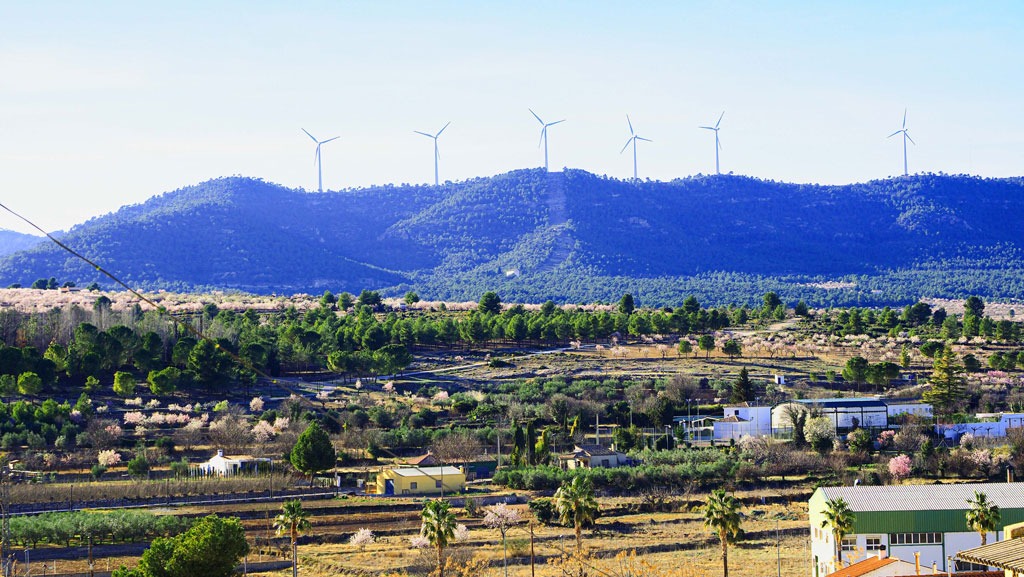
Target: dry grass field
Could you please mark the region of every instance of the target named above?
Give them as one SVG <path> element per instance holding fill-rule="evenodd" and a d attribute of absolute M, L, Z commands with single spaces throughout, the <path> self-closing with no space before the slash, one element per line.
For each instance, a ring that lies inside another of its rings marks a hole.
<path fill-rule="evenodd" d="M 672 513 L 631 514 L 599 519 L 594 528 L 584 532 L 584 546 L 596 565 L 606 563 L 618 553 L 636 551 L 637 557 L 671 576 L 682 567 L 691 567 L 697 575 L 721 574 L 721 549 L 719 543 L 703 525 L 699 510 Z M 743 527 L 748 537 L 730 547 L 730 573 L 734 575 L 764 576 L 777 574 L 780 559 L 782 575 L 801 574 L 807 566 L 807 518 L 804 510 L 783 505 L 745 507 Z M 386 536 L 362 549 L 346 543 L 340 544 L 309 545 L 299 548 L 300 574 L 315 576 L 400 574 L 425 575 L 432 567 L 434 551 L 411 548 L 409 539 L 415 532 L 398 536 Z M 535 576 L 554 576 L 563 573 L 550 563 L 574 548 L 574 536 L 571 528 L 534 525 Z M 453 547 L 452 554 L 460 559 L 478 558 L 488 564 L 473 574 L 486 576 L 503 576 L 501 540 L 497 531 L 478 527 L 470 529 L 470 539 Z M 525 524 L 509 532 L 509 576 L 530 577 L 529 527 Z M 280 571 L 271 575 L 290 576 L 290 571 Z M 776 541 L 776 528 L 780 529 L 781 539 Z"/>

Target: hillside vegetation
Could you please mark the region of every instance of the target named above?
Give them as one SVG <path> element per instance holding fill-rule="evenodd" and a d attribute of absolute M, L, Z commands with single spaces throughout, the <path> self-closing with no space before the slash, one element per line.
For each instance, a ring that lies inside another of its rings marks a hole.
<path fill-rule="evenodd" d="M 423 298 L 474 300 L 487 290 L 497 290 L 505 301 L 541 302 L 550 298 L 563 302 L 611 301 L 630 291 L 645 305 L 677 305 L 681 295 L 693 294 L 710 303 L 747 303 L 770 289 L 791 303 L 802 297 L 812 304 L 903 304 L 925 296 L 955 298 L 978 295 L 995 298 L 1024 298 L 1022 235 L 1014 217 L 1024 212 L 1024 179 L 985 179 L 965 176 L 921 175 L 840 186 L 786 184 L 733 175 L 697 176 L 668 182 L 620 181 L 576 170 L 547 174 L 540 170 L 525 170 L 439 186 L 390 186 L 311 194 L 248 178 L 221 178 L 165 194 L 79 225 L 67 233 L 64 241 L 134 285 L 154 289 L 220 288 L 266 293 L 379 290 L 396 296 L 415 289 Z M 36 279 L 54 277 L 82 285 L 106 280 L 53 245 L 43 245 L 0 259 L 0 283 L 29 285 Z M 825 281 L 841 281 L 836 288 L 821 288 Z"/>

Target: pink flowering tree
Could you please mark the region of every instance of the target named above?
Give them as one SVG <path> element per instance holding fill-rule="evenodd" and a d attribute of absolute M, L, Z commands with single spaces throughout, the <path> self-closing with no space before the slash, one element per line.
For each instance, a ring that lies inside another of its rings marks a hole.
<path fill-rule="evenodd" d="M 911 458 L 906 455 L 900 455 L 891 459 L 888 464 L 888 469 L 891 476 L 897 483 L 909 477 L 912 469 Z"/>
<path fill-rule="evenodd" d="M 521 516 L 518 510 L 510 507 L 504 503 L 499 503 L 487 508 L 483 523 L 487 527 L 498 530 L 502 540 L 503 550 L 504 575 L 507 577 L 507 531 L 521 521 Z"/>

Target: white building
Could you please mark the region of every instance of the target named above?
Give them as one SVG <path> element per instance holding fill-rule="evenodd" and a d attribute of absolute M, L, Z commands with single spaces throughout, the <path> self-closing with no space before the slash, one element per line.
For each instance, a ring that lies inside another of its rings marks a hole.
<path fill-rule="evenodd" d="M 841 545 L 843 563 L 853 563 L 884 550 L 888 556 L 914 560 L 914 553 L 920 553 L 921 566 L 930 567 L 935 563 L 941 571 L 947 570 L 947 560 L 959 552 L 980 546 L 980 536 L 967 528 L 965 516 L 975 492 L 983 493 L 1001 509 L 1001 523 L 998 530 L 988 535 L 989 543 L 1001 539 L 1004 526 L 1024 520 L 1024 483 L 980 483 L 976 484 L 909 485 L 841 487 L 823 487 L 816 490 L 809 501 L 809 513 L 811 532 L 812 577 L 824 577 L 834 571 L 836 546 L 832 532 L 825 522 L 824 512 L 830 500 L 844 499 L 855 516 L 852 531 L 844 537 Z"/>
<path fill-rule="evenodd" d="M 831 419 L 835 428 L 839 431 L 848 431 L 858 427 L 880 429 L 889 427 L 891 421 L 903 415 L 913 415 L 929 417 L 933 414 L 931 404 L 909 401 L 883 399 L 879 397 L 858 397 L 848 398 L 800 399 L 779 404 L 771 409 L 772 432 L 785 434 L 793 428 L 789 420 L 789 407 L 794 406 L 802 407 Z"/>
<path fill-rule="evenodd" d="M 270 466 L 273 461 L 269 458 L 258 458 L 247 455 L 224 455 L 224 451 L 219 449 L 216 455 L 203 463 L 199 464 L 196 468 L 200 474 L 212 476 L 231 476 L 241 474 L 253 474 L 261 472 Z"/>
<path fill-rule="evenodd" d="M 752 406 L 744 402 L 743 404 L 727 406 L 723 408 L 724 417 L 713 422 L 713 437 L 716 442 L 733 440 L 738 441 L 745 437 L 752 436 L 766 436 L 771 435 L 772 413 L 772 408 L 768 406 Z"/>
<path fill-rule="evenodd" d="M 980 420 L 974 423 L 946 424 L 936 425 L 936 433 L 949 440 L 956 441 L 965 433 L 970 433 L 976 437 L 1005 437 L 1008 429 L 1024 427 L 1024 413 L 992 413 L 990 414 L 979 414 L 975 416 Z"/>

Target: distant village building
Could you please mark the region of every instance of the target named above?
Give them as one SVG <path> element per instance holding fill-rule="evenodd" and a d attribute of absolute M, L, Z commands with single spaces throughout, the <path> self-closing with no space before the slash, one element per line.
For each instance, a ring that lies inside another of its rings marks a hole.
<path fill-rule="evenodd" d="M 463 491 L 465 487 L 466 477 L 464 470 L 453 466 L 440 466 L 412 467 L 402 466 L 385 469 L 378 473 L 375 481 L 367 484 L 367 493 L 381 495 L 428 495 L 455 494 Z"/>
<path fill-rule="evenodd" d="M 273 460 L 269 458 L 259 458 L 246 455 L 224 455 L 224 451 L 219 449 L 216 455 L 205 462 L 197 465 L 196 469 L 201 475 L 225 477 L 243 474 L 255 474 L 269 470 Z"/>
<path fill-rule="evenodd" d="M 626 454 L 597 445 L 590 444 L 576 445 L 573 452 L 559 456 L 559 463 L 561 468 L 571 470 L 580 468 L 617 467 L 630 464 L 630 459 Z"/>
<path fill-rule="evenodd" d="M 968 529 L 965 518 L 975 491 L 985 494 L 990 501 L 1000 507 L 1003 526 L 1024 521 L 1024 483 L 974 483 L 968 484 L 908 485 L 837 487 L 820 487 L 809 500 L 809 516 L 811 532 L 812 577 L 825 577 L 834 571 L 835 544 L 833 535 L 827 525 L 823 526 L 828 501 L 843 498 L 855 516 L 853 528 L 843 539 L 841 545 L 843 563 L 854 563 L 868 556 L 876 556 L 880 550 L 892 557 L 907 559 L 919 552 L 921 565 L 929 568 L 934 564 L 942 571 L 949 570 L 948 558 L 961 551 L 977 547 L 980 543 L 980 535 Z M 989 534 L 989 540 L 998 540 L 1004 535 L 1001 529 Z M 963 566 L 960 569 L 978 570 L 984 568 Z"/>

